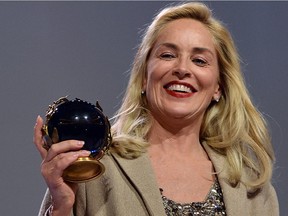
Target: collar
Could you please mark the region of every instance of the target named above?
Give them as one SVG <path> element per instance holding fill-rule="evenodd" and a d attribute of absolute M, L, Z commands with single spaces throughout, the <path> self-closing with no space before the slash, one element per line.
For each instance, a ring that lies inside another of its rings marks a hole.
<path fill-rule="evenodd" d="M 149 215 L 156 215 L 158 216 L 165 215 L 161 194 L 156 180 L 148 154 L 149 153 L 143 153 L 140 157 L 133 159 L 126 159 L 114 154 L 111 155 L 120 168 L 127 179 L 138 194 L 146 208 Z"/>

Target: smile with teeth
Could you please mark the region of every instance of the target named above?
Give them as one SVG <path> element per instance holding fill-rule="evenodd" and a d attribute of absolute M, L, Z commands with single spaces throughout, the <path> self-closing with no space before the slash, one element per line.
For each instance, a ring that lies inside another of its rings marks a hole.
<path fill-rule="evenodd" d="M 164 86 L 164 89 L 165 87 L 167 93 L 172 96 L 174 97 L 183 98 L 189 97 L 193 95 L 193 94 L 197 92 L 197 90 L 192 86 L 187 84 L 175 83 L 170 83 Z"/>
<path fill-rule="evenodd" d="M 184 85 L 176 84 L 169 86 L 167 89 L 171 91 L 181 92 L 186 93 L 192 93 L 193 91 L 188 87 Z"/>

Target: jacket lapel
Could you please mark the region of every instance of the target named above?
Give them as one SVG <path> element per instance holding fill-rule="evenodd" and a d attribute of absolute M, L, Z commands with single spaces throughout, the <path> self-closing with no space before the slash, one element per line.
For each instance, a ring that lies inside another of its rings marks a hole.
<path fill-rule="evenodd" d="M 223 193 L 223 196 L 226 209 L 226 212 L 228 216 L 241 215 L 247 215 L 247 210 L 243 204 L 243 200 L 247 199 L 247 191 L 244 185 L 241 183 L 236 186 L 235 187 L 230 184 L 228 180 L 229 178 L 226 164 L 227 162 L 225 156 L 218 153 L 205 143 L 203 143 L 203 146 L 207 153 L 213 165 Z"/>
<path fill-rule="evenodd" d="M 147 152 L 143 154 L 143 155 L 135 159 L 124 159 L 120 157 L 113 153 L 113 158 L 122 170 L 131 184 L 139 194 L 143 201 L 150 215 L 164 216 L 165 214 L 162 201 L 161 196 L 151 165 Z M 229 183 L 225 156 L 218 153 L 205 143 L 202 144 L 212 162 L 223 193 L 226 210 L 227 215 L 247 215 L 247 210 L 243 204 L 243 200 L 247 199 L 247 191 L 245 186 L 241 183 L 234 187 Z"/>
<path fill-rule="evenodd" d="M 113 153 L 113 158 L 122 170 L 125 175 L 137 192 L 142 199 L 150 215 L 156 215 L 158 216 L 165 215 L 165 213 L 161 196 L 152 168 L 147 152 L 143 154 L 143 155 L 135 159 L 124 159 L 120 157 Z"/>

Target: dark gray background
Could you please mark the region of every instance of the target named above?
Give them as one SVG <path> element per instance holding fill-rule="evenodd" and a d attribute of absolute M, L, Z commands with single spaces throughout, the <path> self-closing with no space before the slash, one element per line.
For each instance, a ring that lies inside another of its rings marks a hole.
<path fill-rule="evenodd" d="M 36 215 L 46 187 L 39 171 L 41 159 L 32 143 L 33 126 L 37 115 L 44 115 L 48 104 L 62 96 L 71 95 L 71 99 L 77 97 L 93 102 L 99 100 L 106 114 L 111 117 L 118 107 L 127 83 L 127 74 L 133 59 L 142 29 L 151 21 L 152 17 L 158 10 L 171 2 L 148 2 L 0 2 L 0 121 L 1 141 L 0 162 L 1 166 L 0 187 L 0 215 Z M 287 100 L 288 38 L 288 2 L 207 2 L 212 8 L 216 16 L 226 24 L 234 37 L 242 59 L 242 65 L 248 87 L 257 106 L 264 114 L 268 121 L 270 126 L 277 159 L 273 182 L 278 193 L 282 214 L 287 214 L 288 210 L 287 206 L 288 196 L 287 184 L 288 180 L 287 174 L 288 104 Z"/>

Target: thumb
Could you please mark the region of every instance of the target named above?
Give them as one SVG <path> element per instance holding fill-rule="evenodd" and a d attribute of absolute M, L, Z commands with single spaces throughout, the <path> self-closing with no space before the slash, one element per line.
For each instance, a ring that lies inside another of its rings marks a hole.
<path fill-rule="evenodd" d="M 42 133 L 43 123 L 43 119 L 39 116 L 37 116 L 36 122 L 34 128 L 34 132 L 33 141 L 43 160 L 45 158 L 47 154 L 47 150 L 43 148 L 43 146 L 44 142 Z"/>

